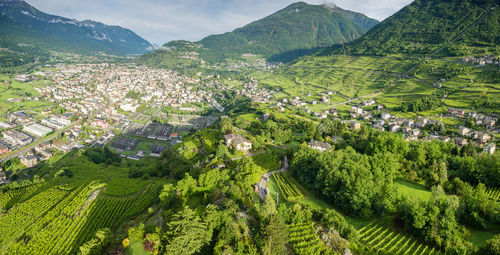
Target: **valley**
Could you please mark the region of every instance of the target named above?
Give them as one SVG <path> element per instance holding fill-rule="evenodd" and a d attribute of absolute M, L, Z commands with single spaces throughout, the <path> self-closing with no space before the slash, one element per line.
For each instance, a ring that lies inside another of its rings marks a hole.
<path fill-rule="evenodd" d="M 173 41 L 154 51 L 135 57 L 116 44 L 105 53 L 96 47 L 70 46 L 14 43 L 0 38 L 0 112 L 0 227 L 0 254 L 340 254 L 344 255 L 399 254 L 497 254 L 500 241 L 500 161 L 498 125 L 500 102 L 499 4 L 491 0 L 471 1 L 416 0 L 381 22 L 331 4 L 313 5 L 301 2 L 228 33 L 206 37 L 197 42 Z M 10 15 L 1 14 L 0 22 L 15 18 L 23 1 L 0 2 Z M 0 28 L 0 34 L 13 34 L 10 30 Z"/>

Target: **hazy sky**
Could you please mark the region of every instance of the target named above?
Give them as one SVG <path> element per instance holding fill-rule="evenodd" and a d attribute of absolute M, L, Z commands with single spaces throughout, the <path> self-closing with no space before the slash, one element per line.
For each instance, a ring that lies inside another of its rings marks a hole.
<path fill-rule="evenodd" d="M 47 13 L 81 20 L 90 19 L 110 25 L 118 25 L 132 30 L 150 42 L 161 45 L 169 41 L 182 39 L 186 40 L 197 41 L 208 35 L 228 32 L 271 14 L 297 1 L 291 0 L 25 0 L 30 4 L 42 11 Z M 383 20 L 411 2 L 413 0 L 334 0 L 335 4 L 342 8 L 359 12 L 376 19 Z M 305 0 L 312 4 L 322 4 L 326 0 Z"/>

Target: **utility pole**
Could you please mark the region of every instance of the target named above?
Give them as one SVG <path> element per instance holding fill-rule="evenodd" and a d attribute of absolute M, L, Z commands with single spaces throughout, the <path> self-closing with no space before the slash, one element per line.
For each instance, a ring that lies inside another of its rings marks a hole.
<path fill-rule="evenodd" d="M 278 207 L 279 204 L 279 198 L 277 190 L 275 193 L 276 193 L 276 203 Z"/>

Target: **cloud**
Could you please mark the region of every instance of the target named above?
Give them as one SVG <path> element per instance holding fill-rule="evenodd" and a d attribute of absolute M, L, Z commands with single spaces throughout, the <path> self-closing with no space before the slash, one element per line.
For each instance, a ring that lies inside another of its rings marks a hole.
<path fill-rule="evenodd" d="M 47 13 L 81 20 L 90 19 L 110 25 L 118 25 L 132 30 L 152 43 L 163 44 L 172 40 L 186 40 L 197 41 L 209 35 L 228 32 L 271 14 L 299 0 L 154 0 L 27 0 L 30 4 Z M 382 20 L 391 15 L 411 1 L 412 0 L 338 0 L 334 1 L 328 0 L 305 0 L 309 3 L 314 4 L 334 3 L 342 8 L 359 12 L 376 19 Z"/>

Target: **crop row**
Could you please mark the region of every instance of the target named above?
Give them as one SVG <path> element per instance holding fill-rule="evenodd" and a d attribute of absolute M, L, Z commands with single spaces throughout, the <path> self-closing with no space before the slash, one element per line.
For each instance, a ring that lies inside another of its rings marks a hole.
<path fill-rule="evenodd" d="M 284 198 L 288 200 L 292 200 L 300 198 L 304 197 L 303 196 L 298 189 L 293 183 L 291 183 L 289 179 L 280 173 L 274 173 L 273 176 L 281 193 L 284 197 Z"/>
<path fill-rule="evenodd" d="M 410 255 L 429 255 L 440 254 L 439 251 L 410 237 L 394 231 L 384 226 L 382 226 L 373 222 L 359 230 L 360 235 L 359 238 L 359 242 L 364 246 L 365 252 L 369 252 L 373 254 L 387 254 Z"/>
<path fill-rule="evenodd" d="M 95 202 L 92 210 L 89 214 L 90 221 L 83 226 L 77 238 L 76 244 L 73 247 L 75 253 L 80 245 L 92 238 L 96 231 L 102 228 L 107 228 L 114 229 L 122 222 L 133 217 L 148 208 L 158 197 L 158 190 L 156 186 L 148 186 L 144 191 L 131 195 L 119 197 L 117 196 L 110 196 L 103 194 Z"/>
<path fill-rule="evenodd" d="M 320 240 L 316 231 L 311 223 L 305 223 L 301 224 L 293 224 L 289 225 L 289 242 L 295 254 L 302 255 L 302 254 L 306 255 L 313 254 L 317 255 L 324 254 L 335 254 L 333 250 L 328 249 L 324 243 Z"/>
<path fill-rule="evenodd" d="M 496 201 L 499 201 L 500 199 L 500 189 L 491 188 L 487 188 L 486 192 L 490 198 Z"/>
<path fill-rule="evenodd" d="M 8 210 L 16 204 L 27 200 L 36 194 L 37 194 L 49 186 L 42 183 L 38 183 L 20 188 L 13 189 L 0 193 L 0 209 Z"/>

